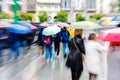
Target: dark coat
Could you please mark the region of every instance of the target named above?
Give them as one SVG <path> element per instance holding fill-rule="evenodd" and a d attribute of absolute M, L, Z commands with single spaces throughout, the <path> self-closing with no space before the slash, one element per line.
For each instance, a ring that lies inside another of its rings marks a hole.
<path fill-rule="evenodd" d="M 60 32 L 58 33 L 53 37 L 54 43 L 60 43 L 61 41 L 61 33 Z"/>
<path fill-rule="evenodd" d="M 65 29 L 61 31 L 61 39 L 63 43 L 69 42 L 69 38 L 70 34 L 68 31 L 68 30 Z"/>
<path fill-rule="evenodd" d="M 85 49 L 83 40 L 80 35 L 78 35 L 74 37 L 75 42 L 77 45 L 77 46 L 79 49 L 81 53 L 80 54 L 79 52 L 76 48 L 73 42 L 73 39 L 71 40 L 70 45 L 70 51 L 68 55 L 67 62 L 66 63 L 67 67 L 73 68 L 77 71 L 75 72 L 79 71 L 83 71 L 83 66 L 82 59 L 81 55 L 82 53 L 85 54 Z M 72 57 L 72 59 L 68 59 L 71 57 Z"/>
<path fill-rule="evenodd" d="M 37 41 L 39 45 L 44 45 L 43 37 L 44 37 L 42 34 L 42 33 L 44 29 L 45 28 L 40 28 L 39 31 L 38 36 L 38 40 Z"/>

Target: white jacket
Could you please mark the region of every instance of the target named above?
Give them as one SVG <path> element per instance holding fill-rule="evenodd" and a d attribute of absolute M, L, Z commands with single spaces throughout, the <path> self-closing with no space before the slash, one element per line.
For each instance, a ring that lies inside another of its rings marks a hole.
<path fill-rule="evenodd" d="M 88 72 L 96 74 L 99 74 L 101 70 L 101 55 L 103 52 L 104 51 L 107 49 L 104 47 L 96 41 L 90 40 L 88 40 L 88 41 L 85 45 L 86 52 L 85 59 L 86 64 Z"/>

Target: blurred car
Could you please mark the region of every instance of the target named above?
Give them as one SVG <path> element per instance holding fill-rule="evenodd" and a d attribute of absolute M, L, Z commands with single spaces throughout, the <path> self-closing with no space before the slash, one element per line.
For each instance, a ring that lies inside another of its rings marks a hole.
<path fill-rule="evenodd" d="M 116 15 L 111 17 L 107 17 L 103 20 L 99 21 L 98 24 L 105 26 L 118 26 L 116 25 L 120 24 L 120 14 L 118 14 Z"/>
<path fill-rule="evenodd" d="M 114 26 L 118 26 L 116 25 L 120 24 L 120 14 L 118 14 L 116 15 L 110 18 L 112 19 L 108 20 L 108 25 Z"/>
<path fill-rule="evenodd" d="M 116 25 L 120 24 L 120 14 L 118 14 L 114 16 L 110 22 L 111 25 Z"/>

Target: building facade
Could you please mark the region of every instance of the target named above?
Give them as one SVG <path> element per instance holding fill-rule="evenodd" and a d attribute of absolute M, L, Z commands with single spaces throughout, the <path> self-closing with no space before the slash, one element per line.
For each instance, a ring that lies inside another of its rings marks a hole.
<path fill-rule="evenodd" d="M 119 0 L 113 0 L 115 1 L 111 0 L 61 0 L 61 10 L 64 10 L 68 12 L 69 14 L 68 20 L 69 19 L 68 21 L 71 22 L 75 22 L 76 16 L 77 13 L 81 13 L 88 19 L 90 17 L 95 13 L 100 13 L 106 16 L 113 14 L 116 14 L 118 10 L 117 5 L 117 1 Z"/>
<path fill-rule="evenodd" d="M 36 16 L 38 16 L 40 10 L 41 11 L 46 11 L 49 17 L 48 20 L 49 22 L 53 22 L 54 21 L 54 17 L 55 17 L 58 11 L 60 11 L 60 2 L 62 1 L 58 0 L 37 0 L 36 5 Z M 37 19 L 37 21 L 38 21 L 38 20 Z"/>
<path fill-rule="evenodd" d="M 14 3 L 13 0 L 1 0 L 1 5 L 0 3 L 1 9 L 1 11 L 4 12 L 9 13 L 12 17 L 13 15 L 13 7 Z M 24 7 L 23 9 L 24 5 L 23 7 L 24 3 L 23 5 L 23 0 L 18 0 L 19 7 L 19 11 L 24 11 Z"/>
<path fill-rule="evenodd" d="M 18 0 L 18 4 L 20 5 L 19 7 L 19 11 L 23 11 L 23 12 L 25 11 L 31 13 L 33 13 L 35 17 L 35 20 L 38 21 L 39 21 L 38 16 L 39 11 L 47 11 L 49 17 L 48 21 L 52 22 L 54 21 L 54 17 L 55 17 L 58 11 L 63 10 L 67 11 L 69 13 L 68 18 L 68 22 L 74 22 L 76 18 L 76 14 L 78 13 L 82 13 L 86 18 L 88 18 L 94 14 L 95 13 L 100 13 L 105 15 L 106 16 L 113 14 L 118 12 L 118 8 L 117 6 L 118 0 Z M 13 10 L 12 8 L 14 4 L 13 0 L 0 0 L 0 11 L 9 13 L 12 17 L 13 15 Z"/>

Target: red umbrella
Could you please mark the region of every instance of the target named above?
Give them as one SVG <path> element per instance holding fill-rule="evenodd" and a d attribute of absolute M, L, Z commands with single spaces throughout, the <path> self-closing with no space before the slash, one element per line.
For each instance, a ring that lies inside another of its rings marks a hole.
<path fill-rule="evenodd" d="M 105 41 L 116 42 L 120 42 L 120 28 L 115 28 L 113 29 L 112 29 L 104 31 L 101 33 L 100 34 L 97 38 L 97 39 Z"/>
<path fill-rule="evenodd" d="M 43 27 L 49 27 L 47 26 L 51 25 L 46 22 L 42 23 L 39 25 Z"/>

